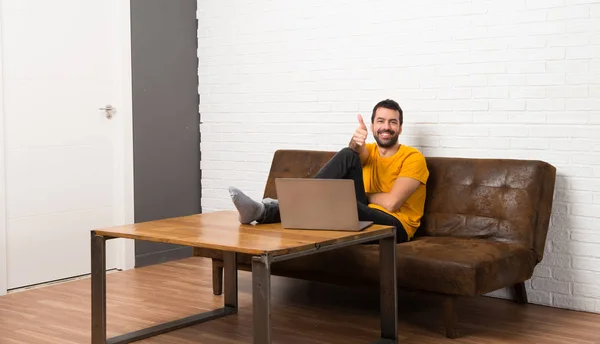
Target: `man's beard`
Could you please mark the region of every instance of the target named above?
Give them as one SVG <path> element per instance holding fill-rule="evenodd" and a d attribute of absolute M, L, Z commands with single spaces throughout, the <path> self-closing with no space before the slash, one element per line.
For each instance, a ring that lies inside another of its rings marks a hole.
<path fill-rule="evenodd" d="M 392 147 L 397 144 L 399 135 L 396 133 L 390 130 L 380 130 L 374 137 L 378 145 L 379 146 L 383 148 L 388 148 Z M 379 137 L 380 133 L 381 135 L 383 133 L 387 133 L 391 136 L 383 142 Z"/>

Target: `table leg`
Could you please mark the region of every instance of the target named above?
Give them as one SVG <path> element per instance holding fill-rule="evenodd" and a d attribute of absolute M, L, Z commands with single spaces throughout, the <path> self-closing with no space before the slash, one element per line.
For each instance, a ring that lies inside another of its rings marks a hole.
<path fill-rule="evenodd" d="M 238 282 L 237 259 L 237 253 L 233 252 L 223 252 L 224 278 L 224 307 L 236 312 L 238 308 Z"/>
<path fill-rule="evenodd" d="M 381 320 L 381 340 L 376 343 L 396 343 L 398 334 L 397 283 L 396 260 L 396 236 L 380 239 L 380 298 Z"/>
<path fill-rule="evenodd" d="M 271 332 L 270 319 L 271 315 L 270 302 L 270 297 L 271 293 L 270 286 L 270 281 L 271 257 L 267 255 L 263 255 L 259 257 L 253 257 L 252 264 L 252 275 L 253 307 L 253 328 L 254 344 L 271 344 Z"/>
<path fill-rule="evenodd" d="M 105 254 L 106 238 L 98 235 L 91 231 L 91 283 L 92 303 L 91 307 L 92 327 L 92 344 L 106 344 L 106 263 Z"/>

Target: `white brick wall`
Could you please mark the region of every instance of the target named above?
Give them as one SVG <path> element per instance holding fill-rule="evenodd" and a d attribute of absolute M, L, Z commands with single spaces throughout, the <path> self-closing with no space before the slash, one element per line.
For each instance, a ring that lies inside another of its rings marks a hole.
<path fill-rule="evenodd" d="M 233 209 L 226 190 L 229 185 L 237 185 L 255 198 L 261 197 L 273 152 L 280 148 L 337 150 L 346 145 L 356 126 L 356 113 L 368 117 L 375 102 L 389 97 L 398 101 L 406 112 L 402 142 L 420 148 L 426 156 L 525 158 L 546 160 L 558 168 L 555 205 L 544 259 L 527 285 L 530 302 L 600 313 L 600 2 L 581 0 L 430 0 L 410 3 L 390 0 L 366 1 L 219 1 L 199 1 L 199 66 L 203 185 L 203 210 Z M 503 298 L 505 290 L 491 294 Z"/>

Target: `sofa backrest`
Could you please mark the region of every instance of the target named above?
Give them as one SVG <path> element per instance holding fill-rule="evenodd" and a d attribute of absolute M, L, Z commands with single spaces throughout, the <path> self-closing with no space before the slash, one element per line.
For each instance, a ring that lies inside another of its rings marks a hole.
<path fill-rule="evenodd" d="M 426 157 L 430 175 L 427 185 L 427 194 L 424 217 L 416 236 L 446 236 L 487 239 L 521 244 L 534 250 L 540 261 L 543 255 L 553 200 L 556 170 L 552 165 L 541 161 L 501 159 L 486 159 Z M 313 177 L 319 170 L 336 152 L 328 151 L 294 150 L 278 150 L 274 154 L 263 197 L 276 198 L 275 178 L 304 178 Z"/>
<path fill-rule="evenodd" d="M 532 160 L 486 159 L 426 157 L 430 175 L 427 186 L 427 195 L 424 216 L 419 231 L 421 235 L 479 238 L 520 244 L 534 250 L 540 261 L 543 255 L 553 200 L 556 171 L 555 167 L 545 162 Z"/>
<path fill-rule="evenodd" d="M 264 194 L 264 198 L 270 198 L 277 199 L 275 183 L 275 178 L 309 178 L 314 176 L 321 168 L 329 160 L 334 156 L 336 152 L 324 151 L 298 150 L 277 150 L 274 154 L 272 161 L 269 175 L 266 184 Z"/>

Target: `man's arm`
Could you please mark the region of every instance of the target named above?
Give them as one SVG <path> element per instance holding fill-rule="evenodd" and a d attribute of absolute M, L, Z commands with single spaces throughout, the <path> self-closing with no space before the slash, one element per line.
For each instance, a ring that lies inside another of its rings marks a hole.
<path fill-rule="evenodd" d="M 381 206 L 390 212 L 396 212 L 404 203 L 418 188 L 421 182 L 415 179 L 408 177 L 398 177 L 389 193 L 372 193 L 367 195 L 369 202 Z"/>
<path fill-rule="evenodd" d="M 360 160 L 363 165 L 368 160 L 369 154 L 368 150 L 367 150 L 365 145 L 357 145 L 353 138 L 349 144 L 349 148 L 350 148 L 359 154 Z"/>

